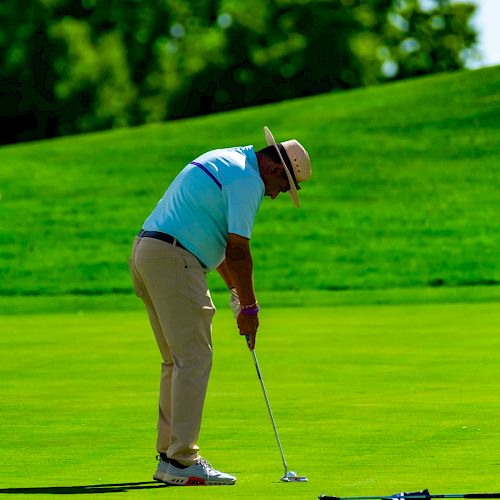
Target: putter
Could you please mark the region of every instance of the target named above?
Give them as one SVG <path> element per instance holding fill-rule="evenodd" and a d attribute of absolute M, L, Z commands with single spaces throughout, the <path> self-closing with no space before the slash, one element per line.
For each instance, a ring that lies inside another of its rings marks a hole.
<path fill-rule="evenodd" d="M 348 497 L 340 497 L 325 495 L 321 495 L 317 498 L 321 500 L 429 500 L 435 498 L 445 498 L 456 499 L 462 498 L 479 499 L 500 498 L 500 493 L 477 493 L 455 494 L 430 494 L 428 489 L 415 492 L 403 492 L 385 496 L 370 496 Z"/>
<path fill-rule="evenodd" d="M 281 481 L 286 482 L 306 482 L 308 481 L 307 477 L 303 476 L 299 476 L 293 471 L 288 471 L 288 468 L 283 451 L 278 433 L 274 420 L 269 401 L 262 377 L 259 366 L 255 350 L 251 350 L 255 366 L 260 382 L 264 395 L 270 417 L 276 438 L 281 455 L 282 460 L 284 468 L 284 476 L 280 478 Z M 247 344 L 249 343 L 250 337 L 246 335 Z"/>

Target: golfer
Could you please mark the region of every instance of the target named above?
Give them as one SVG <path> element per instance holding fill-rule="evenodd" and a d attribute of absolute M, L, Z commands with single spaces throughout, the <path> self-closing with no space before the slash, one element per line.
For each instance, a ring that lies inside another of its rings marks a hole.
<path fill-rule="evenodd" d="M 209 485 L 234 484 L 237 478 L 212 468 L 207 461 L 200 457 L 197 442 L 200 430 L 203 406 L 212 362 L 211 326 L 215 309 L 206 281 L 206 273 L 213 269 L 218 271 L 231 292 L 230 301 L 240 334 L 249 336 L 248 346 L 253 351 L 259 324 L 258 315 L 259 308 L 253 285 L 251 256 L 249 242 L 256 214 L 265 195 L 274 199 L 282 192 L 288 192 L 297 208 L 299 183 L 311 177 L 311 167 L 308 154 L 298 141 L 292 140 L 277 144 L 268 128 L 264 127 L 267 147 L 256 152 L 252 145 L 211 151 L 195 159 L 178 174 L 145 222 L 134 243 L 129 263 L 136 293 L 143 301 L 163 360 L 160 384 L 157 448 L 160 460 L 153 479 L 174 485 Z"/>

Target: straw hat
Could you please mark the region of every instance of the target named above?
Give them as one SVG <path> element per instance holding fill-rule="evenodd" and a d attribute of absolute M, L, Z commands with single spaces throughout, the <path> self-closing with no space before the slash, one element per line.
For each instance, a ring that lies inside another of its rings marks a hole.
<path fill-rule="evenodd" d="M 275 147 L 284 166 L 287 177 L 290 185 L 290 189 L 289 193 L 292 200 L 297 208 L 299 207 L 298 191 L 300 188 L 299 183 L 308 180 L 311 176 L 311 164 L 309 156 L 307 152 L 301 144 L 296 140 L 291 140 L 281 143 L 277 143 L 268 127 L 266 125 L 264 129 L 267 145 L 271 145 Z"/>

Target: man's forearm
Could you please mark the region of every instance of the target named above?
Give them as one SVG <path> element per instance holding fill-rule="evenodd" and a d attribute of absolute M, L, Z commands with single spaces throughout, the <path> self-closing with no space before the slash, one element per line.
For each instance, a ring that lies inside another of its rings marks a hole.
<path fill-rule="evenodd" d="M 233 286 L 235 286 L 238 294 L 241 305 L 251 305 L 255 303 L 256 299 L 253 284 L 253 275 L 252 277 L 253 266 L 251 254 L 248 240 L 237 235 L 230 234 L 227 243 L 225 264 Z"/>
<path fill-rule="evenodd" d="M 217 270 L 220 276 L 221 276 L 228 288 L 231 288 L 235 286 L 226 262 L 226 260 L 224 260 L 217 268 Z"/>

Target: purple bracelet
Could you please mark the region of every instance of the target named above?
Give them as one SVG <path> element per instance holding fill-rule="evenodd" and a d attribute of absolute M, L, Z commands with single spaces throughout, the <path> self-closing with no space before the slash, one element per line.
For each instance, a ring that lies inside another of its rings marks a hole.
<path fill-rule="evenodd" d="M 242 309 L 241 308 L 240 313 L 246 315 L 257 315 L 260 308 L 258 306 L 254 308 L 250 308 Z"/>

